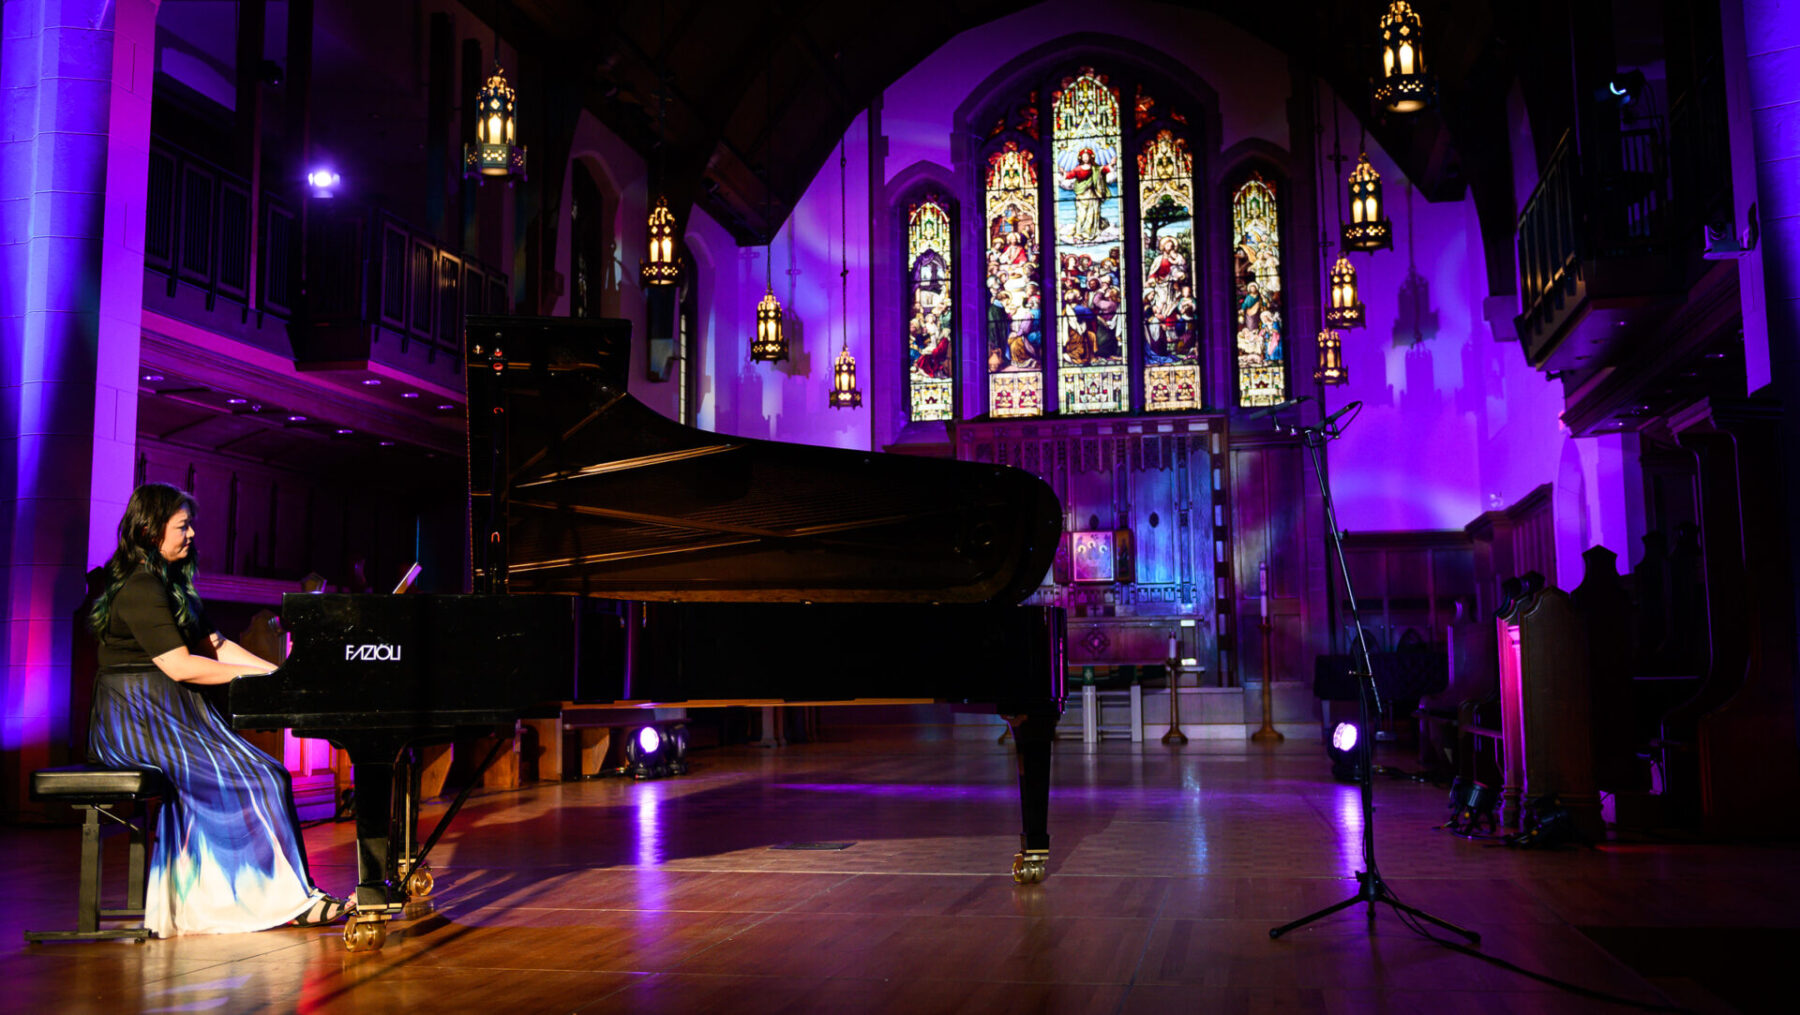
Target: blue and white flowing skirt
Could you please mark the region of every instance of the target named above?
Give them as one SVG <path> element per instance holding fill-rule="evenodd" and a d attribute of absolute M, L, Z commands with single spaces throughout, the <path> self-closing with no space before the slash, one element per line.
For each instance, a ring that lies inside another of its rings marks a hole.
<path fill-rule="evenodd" d="M 159 810 L 147 879 L 145 925 L 157 936 L 254 931 L 279 926 L 308 911 L 314 892 L 293 807 L 291 779 L 283 766 L 241 738 L 198 691 L 172 679 L 152 666 L 104 669 L 97 679 L 90 728 L 90 751 L 101 764 L 160 769 L 173 790 Z"/>

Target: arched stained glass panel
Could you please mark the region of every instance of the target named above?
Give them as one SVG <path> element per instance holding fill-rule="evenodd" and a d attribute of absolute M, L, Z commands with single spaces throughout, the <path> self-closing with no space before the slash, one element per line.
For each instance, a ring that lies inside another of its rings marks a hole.
<path fill-rule="evenodd" d="M 1274 187 L 1255 172 L 1235 193 L 1232 202 L 1235 342 L 1238 368 L 1238 401 L 1244 407 L 1273 405 L 1286 400 L 1285 366 L 1287 351 L 1284 335 L 1280 239 L 1277 198 Z"/>
<path fill-rule="evenodd" d="M 1066 78 L 1052 96 L 1052 156 L 1055 168 L 1054 214 L 1058 321 L 1058 381 L 1062 413 L 1117 413 L 1129 411 L 1128 343 L 1121 333 L 1125 330 L 1122 242 L 1124 220 L 1120 172 L 1121 135 L 1118 92 L 1090 68 L 1083 68 L 1077 76 Z"/>
<path fill-rule="evenodd" d="M 933 196 L 910 206 L 908 214 L 908 288 L 911 296 L 907 340 L 909 363 L 910 420 L 915 421 L 951 420 L 953 409 L 954 324 L 953 319 L 953 233 L 951 220 L 940 199 Z"/>
<path fill-rule="evenodd" d="M 984 191 L 985 203 L 988 306 L 986 320 L 989 415 L 997 418 L 1041 415 L 1044 406 L 1043 329 L 1039 284 L 1040 242 L 1036 210 L 1038 174 L 1032 153 L 1009 141 L 989 156 Z"/>
<path fill-rule="evenodd" d="M 1143 318 L 1145 331 L 1144 408 L 1149 411 L 1200 409 L 1202 398 L 1198 317 L 1192 275 L 1194 256 L 1193 158 L 1185 141 L 1164 129 L 1147 142 L 1138 156 Z"/>

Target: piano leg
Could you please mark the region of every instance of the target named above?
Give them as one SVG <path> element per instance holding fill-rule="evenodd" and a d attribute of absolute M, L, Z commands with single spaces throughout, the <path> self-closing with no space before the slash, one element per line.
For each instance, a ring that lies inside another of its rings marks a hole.
<path fill-rule="evenodd" d="M 1051 752 L 1056 724 L 1060 716 L 1056 709 L 1005 715 L 1014 736 L 1019 776 L 1022 822 L 1021 849 L 1014 859 L 1012 871 L 1015 882 L 1022 884 L 1040 883 L 1046 878 L 1049 853 L 1048 810 Z"/>
<path fill-rule="evenodd" d="M 357 745 L 354 738 L 338 734 L 331 738 L 349 752 L 352 763 L 356 803 L 358 882 L 355 911 L 346 925 L 344 935 L 347 948 L 353 951 L 380 949 L 385 939 L 386 922 L 399 907 L 391 901 L 389 889 L 389 849 L 395 816 L 392 809 L 395 767 L 390 747 Z"/>

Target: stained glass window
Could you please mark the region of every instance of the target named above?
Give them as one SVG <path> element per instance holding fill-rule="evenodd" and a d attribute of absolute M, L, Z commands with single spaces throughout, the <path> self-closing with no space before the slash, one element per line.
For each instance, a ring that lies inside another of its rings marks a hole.
<path fill-rule="evenodd" d="M 986 310 L 986 330 L 989 414 L 995 418 L 1041 415 L 1044 403 L 1043 332 L 1039 277 L 1040 240 L 1037 225 L 1037 170 L 1032 153 L 1010 140 L 988 157 L 984 192 L 988 306 Z"/>
<path fill-rule="evenodd" d="M 1205 344 L 1198 305 L 1197 258 L 1212 252 L 1197 244 L 1195 129 L 1177 104 L 1163 101 L 1127 70 L 1116 78 L 1090 67 L 1063 67 L 1046 90 L 1016 95 L 993 112 L 979 156 L 986 307 L 965 315 L 984 340 L 987 415 L 991 418 L 1200 410 L 1206 403 L 1202 366 Z M 916 365 L 925 354 L 921 256 L 909 218 L 909 354 Z M 1273 190 L 1268 185 L 1267 221 L 1252 225 L 1274 239 Z M 1276 343 L 1270 362 L 1280 361 L 1278 307 L 1274 316 Z M 1279 273 L 1268 285 L 1270 299 L 1279 301 Z M 1271 272 L 1278 267 L 1279 251 L 1266 246 Z M 1273 374 L 1277 390 L 1286 374 L 1279 366 Z M 928 400 L 914 393 L 915 414 Z M 927 379 L 914 372 L 911 392 Z"/>
<path fill-rule="evenodd" d="M 1121 191 L 1119 96 L 1104 77 L 1085 67 L 1078 76 L 1066 78 L 1052 96 L 1052 154 L 1056 171 L 1054 205 L 1058 333 L 1058 381 L 1062 413 L 1121 413 L 1129 410 L 1128 344 L 1125 335 L 1122 241 L 1124 212 Z"/>
<path fill-rule="evenodd" d="M 1234 194 L 1232 202 L 1233 244 L 1233 308 L 1238 376 L 1238 405 L 1252 407 L 1276 404 L 1285 400 L 1287 351 L 1284 336 L 1279 222 L 1276 189 L 1259 174 L 1253 172 Z"/>
<path fill-rule="evenodd" d="M 954 320 L 953 245 L 952 223 L 941 199 L 934 195 L 909 206 L 907 223 L 909 314 L 907 337 L 910 421 L 950 420 L 953 415 Z"/>
<path fill-rule="evenodd" d="M 1193 281 L 1194 223 L 1192 156 L 1184 140 L 1163 129 L 1144 145 L 1138 157 L 1140 253 L 1143 281 L 1141 296 L 1144 337 L 1144 409 L 1151 411 L 1198 409 L 1202 404 L 1199 325 Z"/>

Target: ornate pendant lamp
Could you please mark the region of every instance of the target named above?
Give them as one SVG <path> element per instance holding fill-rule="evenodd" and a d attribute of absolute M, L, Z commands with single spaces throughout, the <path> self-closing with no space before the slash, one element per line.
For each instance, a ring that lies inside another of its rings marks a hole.
<path fill-rule="evenodd" d="M 772 280 L 766 278 L 766 293 L 757 306 L 757 331 L 750 350 L 751 360 L 759 362 L 787 361 L 788 357 L 787 343 L 783 331 L 783 310 L 772 289 Z M 769 252 L 772 257 L 772 247 Z"/>
<path fill-rule="evenodd" d="M 840 243 L 841 265 L 840 275 L 842 294 L 840 303 L 841 315 L 842 347 L 834 362 L 833 387 L 829 397 L 829 406 L 836 409 L 861 407 L 862 395 L 857 385 L 856 361 L 848 349 L 848 295 L 847 228 L 845 187 L 846 173 L 845 141 L 840 137 Z"/>
<path fill-rule="evenodd" d="M 1365 308 L 1358 295 L 1356 271 L 1345 254 L 1341 253 L 1329 275 L 1331 304 L 1325 313 L 1326 328 L 1343 329 L 1362 327 L 1365 322 Z"/>
<path fill-rule="evenodd" d="M 835 359 L 833 387 L 829 397 L 829 405 L 835 409 L 860 407 L 862 403 L 862 396 L 857 384 L 856 372 L 857 366 L 854 358 L 848 349 L 846 342 Z"/>
<path fill-rule="evenodd" d="M 659 194 L 647 219 L 647 256 L 640 260 L 640 277 L 643 284 L 650 286 L 673 285 L 679 283 L 680 269 L 679 260 L 676 254 L 676 217 L 669 208 L 666 196 Z M 663 167 L 663 149 L 666 144 L 665 117 L 669 91 L 667 81 L 660 81 L 657 94 L 658 102 L 656 158 L 657 170 L 655 178 L 659 184 L 666 183 Z"/>
<path fill-rule="evenodd" d="M 1392 0 L 1381 20 L 1383 64 L 1381 78 L 1374 88 L 1373 99 L 1389 112 L 1407 114 L 1419 111 L 1436 102 L 1437 84 L 1434 76 L 1426 72 L 1422 44 L 1421 22 L 1417 14 L 1406 0 Z"/>
<path fill-rule="evenodd" d="M 1317 341 L 1317 365 L 1315 371 L 1315 380 L 1321 384 L 1333 386 L 1347 384 L 1347 369 L 1343 364 L 1342 339 L 1338 331 L 1328 327 L 1320 331 Z"/>
<path fill-rule="evenodd" d="M 668 207 L 666 197 L 658 196 L 655 206 L 648 219 L 648 234 L 647 257 L 640 262 L 640 274 L 645 285 L 673 285 L 679 281 L 680 265 L 675 253 L 675 217 Z"/>
<path fill-rule="evenodd" d="M 775 362 L 788 360 L 788 350 L 783 328 L 783 310 L 773 291 L 772 282 L 772 246 L 774 233 L 772 227 L 765 250 L 765 295 L 757 306 L 757 331 L 749 352 L 753 362 Z M 770 199 L 772 195 L 772 161 L 765 155 L 765 228 L 773 226 Z M 773 125 L 772 98 L 772 62 L 765 64 L 765 124 Z"/>
<path fill-rule="evenodd" d="M 484 183 L 490 179 L 526 179 L 526 146 L 517 143 L 516 102 L 515 92 L 507 82 L 497 57 L 498 42 L 496 38 L 496 59 L 493 73 L 476 95 L 477 124 L 475 144 L 465 144 L 465 177 L 475 178 Z"/>
<path fill-rule="evenodd" d="M 1349 222 L 1342 225 L 1341 240 L 1343 250 L 1367 252 L 1393 248 L 1392 223 L 1385 217 L 1382 201 L 1380 176 L 1371 164 L 1365 151 L 1361 155 L 1348 180 L 1351 217 Z"/>

